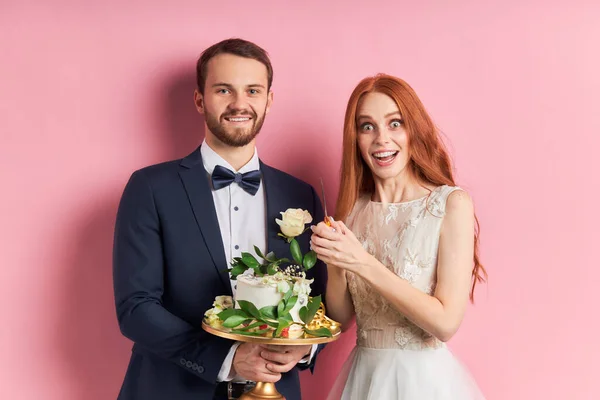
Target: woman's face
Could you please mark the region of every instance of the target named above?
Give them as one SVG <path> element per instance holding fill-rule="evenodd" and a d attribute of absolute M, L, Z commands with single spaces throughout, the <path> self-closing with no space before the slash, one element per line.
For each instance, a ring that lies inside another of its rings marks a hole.
<path fill-rule="evenodd" d="M 409 161 L 408 144 L 408 136 L 399 110 L 394 100 L 385 94 L 374 92 L 364 95 L 358 105 L 357 114 L 357 138 L 362 157 L 373 173 L 374 179 L 383 181 L 397 178 L 404 172 Z"/>

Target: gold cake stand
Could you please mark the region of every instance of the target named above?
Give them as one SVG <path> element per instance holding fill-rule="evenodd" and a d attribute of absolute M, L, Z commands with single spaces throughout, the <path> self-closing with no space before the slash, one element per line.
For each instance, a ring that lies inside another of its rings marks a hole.
<path fill-rule="evenodd" d="M 204 320 L 201 327 L 208 333 L 224 338 L 242 342 L 256 343 L 274 345 L 305 345 L 322 344 L 332 342 L 338 339 L 341 333 L 341 329 L 340 324 L 330 319 L 324 315 L 323 309 L 320 309 L 317 314 L 317 319 L 320 320 L 319 326 L 326 326 L 332 331 L 332 337 L 316 337 L 308 335 L 305 333 L 303 337 L 297 339 L 277 338 L 257 336 L 250 336 L 233 333 L 226 328 L 216 328 L 212 327 Z M 274 383 L 264 382 L 257 382 L 255 387 L 241 396 L 238 400 L 285 400 L 285 397 L 278 392 Z"/>

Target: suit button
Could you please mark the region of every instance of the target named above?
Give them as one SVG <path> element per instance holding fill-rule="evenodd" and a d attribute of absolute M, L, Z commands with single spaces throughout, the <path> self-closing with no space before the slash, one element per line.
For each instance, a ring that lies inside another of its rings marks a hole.
<path fill-rule="evenodd" d="M 193 363 L 192 368 L 194 370 L 196 370 L 198 368 L 198 364 L 197 363 Z"/>
<path fill-rule="evenodd" d="M 185 365 L 187 366 L 185 367 L 191 368 L 192 364 L 192 363 L 191 361 L 187 361 Z"/>
<path fill-rule="evenodd" d="M 186 360 L 182 358 L 180 360 L 180 364 L 183 365 L 185 365 L 186 364 Z"/>
<path fill-rule="evenodd" d="M 200 366 L 198 366 L 197 371 L 199 373 L 203 373 L 205 371 L 204 367 Z"/>

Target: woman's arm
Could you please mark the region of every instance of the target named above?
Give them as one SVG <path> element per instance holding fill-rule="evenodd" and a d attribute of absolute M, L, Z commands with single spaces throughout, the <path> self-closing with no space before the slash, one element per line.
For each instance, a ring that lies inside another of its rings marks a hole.
<path fill-rule="evenodd" d="M 328 266 L 328 278 L 326 294 L 327 308 L 326 312 L 329 317 L 341 324 L 342 331 L 346 330 L 351 326 L 355 312 L 350 293 L 348 289 L 346 274 L 345 270 L 331 266 Z"/>
<path fill-rule="evenodd" d="M 343 331 L 347 330 L 351 325 L 354 318 L 355 312 L 348 286 L 346 274 L 346 270 L 331 265 L 327 265 L 327 270 L 328 276 L 326 293 L 327 315 L 334 320 L 340 323 Z M 333 239 L 339 235 L 345 234 L 345 227 L 330 217 L 331 227 L 327 226 L 322 222 L 316 227 L 311 227 L 313 232 L 317 231 L 326 237 Z M 314 233 L 311 238 L 311 248 L 319 254 L 315 247 L 317 246 L 313 240 L 320 237 Z M 319 259 L 327 263 L 323 258 L 318 256 Z"/>
<path fill-rule="evenodd" d="M 338 234 L 333 238 L 327 239 L 318 234 L 313 240 L 313 247 L 320 257 L 331 266 L 354 272 L 363 278 L 401 313 L 418 326 L 443 341 L 449 340 L 457 330 L 462 321 L 468 300 L 473 267 L 474 211 L 472 201 L 464 191 L 455 191 L 448 197 L 445 215 L 441 230 L 438 254 L 437 271 L 437 284 L 433 296 L 424 293 L 396 275 L 363 249 L 352 233 L 340 223 L 347 231 L 345 235 Z M 323 227 L 317 226 L 314 233 L 320 233 Z"/>

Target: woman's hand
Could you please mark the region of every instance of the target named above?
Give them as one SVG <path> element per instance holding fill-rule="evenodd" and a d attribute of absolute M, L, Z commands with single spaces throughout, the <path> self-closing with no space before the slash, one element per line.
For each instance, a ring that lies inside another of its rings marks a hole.
<path fill-rule="evenodd" d="M 333 266 L 345 270 L 357 273 L 362 268 L 366 266 L 372 257 L 364 248 L 352 232 L 347 228 L 343 222 L 331 220 L 332 227 L 327 226 L 324 222 L 320 222 L 318 225 L 311 227 L 313 234 L 311 237 L 311 247 L 316 253 L 318 258 L 329 266 Z"/>

